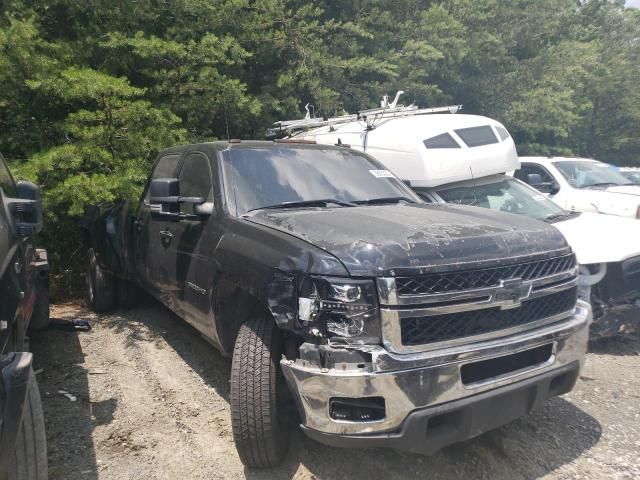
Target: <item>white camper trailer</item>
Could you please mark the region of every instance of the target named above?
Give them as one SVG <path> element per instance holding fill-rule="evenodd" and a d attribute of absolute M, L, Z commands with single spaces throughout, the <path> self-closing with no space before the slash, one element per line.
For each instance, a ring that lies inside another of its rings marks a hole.
<path fill-rule="evenodd" d="M 619 217 L 566 211 L 531 187 L 504 173 L 520 169 L 520 164 L 514 142 L 504 125 L 488 117 L 458 114 L 459 106 L 434 109 L 419 109 L 412 107 L 385 108 L 383 103 L 383 108 L 318 122 L 314 125 L 291 122 L 290 135 L 323 144 L 341 144 L 370 154 L 413 188 L 425 201 L 438 203 L 451 202 L 468 204 L 515 214 L 522 214 L 553 224 L 564 234 L 581 264 L 581 293 L 583 298 L 590 299 L 594 308 L 594 317 L 601 320 L 592 330 L 597 334 L 608 335 L 629 327 L 628 318 L 640 301 L 640 245 L 636 242 L 640 235 L 640 222 Z"/>
<path fill-rule="evenodd" d="M 408 114 L 401 116 L 383 116 L 367 123 L 357 120 L 346 123 L 335 123 L 300 132 L 295 136 L 325 144 L 344 144 L 369 154 L 380 161 L 403 180 L 409 180 L 414 187 L 434 187 L 442 184 L 465 180 L 471 177 L 481 177 L 520 168 L 514 142 L 503 125 L 496 121 L 482 116 L 458 114 Z M 448 113 L 451 107 L 445 107 Z"/>

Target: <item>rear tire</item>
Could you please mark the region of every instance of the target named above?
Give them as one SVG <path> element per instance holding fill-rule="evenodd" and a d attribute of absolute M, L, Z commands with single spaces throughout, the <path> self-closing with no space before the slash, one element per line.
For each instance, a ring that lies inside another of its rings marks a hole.
<path fill-rule="evenodd" d="M 34 307 L 29 324 L 29 329 L 34 330 L 39 330 L 47 328 L 49 326 L 50 316 L 50 309 L 49 311 L 50 304 L 49 289 L 47 285 L 37 287 L 36 298 Z"/>
<path fill-rule="evenodd" d="M 248 467 L 266 468 L 278 465 L 288 450 L 289 440 L 289 431 L 280 419 L 279 389 L 286 389 L 279 364 L 281 346 L 279 331 L 273 320 L 265 318 L 256 318 L 248 321 L 241 326 L 234 348 L 231 375 L 231 412 L 234 440 L 241 460 Z"/>
<path fill-rule="evenodd" d="M 31 371 L 28 385 L 22 422 L 19 429 L 15 447 L 15 451 L 9 463 L 6 476 L 0 475 L 3 480 L 47 480 L 47 455 L 44 419 L 39 391 L 33 371 Z"/>
<path fill-rule="evenodd" d="M 98 313 L 112 310 L 115 305 L 115 285 L 114 278 L 103 270 L 98 263 L 93 248 L 88 248 L 87 269 L 85 278 L 86 288 L 86 303 L 89 308 Z"/>

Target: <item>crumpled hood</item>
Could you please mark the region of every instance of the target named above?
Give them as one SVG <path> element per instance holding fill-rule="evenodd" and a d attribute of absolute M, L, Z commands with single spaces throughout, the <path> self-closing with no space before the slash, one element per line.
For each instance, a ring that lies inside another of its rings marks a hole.
<path fill-rule="evenodd" d="M 580 264 L 618 262 L 636 256 L 640 256 L 640 221 L 630 218 L 592 213 L 583 213 L 578 216 L 552 224 L 561 231 L 574 251 Z"/>
<path fill-rule="evenodd" d="M 561 233 L 550 225 L 519 215 L 513 215 L 482 208 L 447 204 L 429 205 L 423 204 L 349 207 L 325 209 L 267 210 L 258 211 L 246 219 L 298 237 L 336 256 L 353 276 L 373 276 L 398 274 L 398 270 L 427 268 L 443 265 L 487 261 L 500 262 L 518 256 L 526 256 L 566 248 L 567 244 Z"/>

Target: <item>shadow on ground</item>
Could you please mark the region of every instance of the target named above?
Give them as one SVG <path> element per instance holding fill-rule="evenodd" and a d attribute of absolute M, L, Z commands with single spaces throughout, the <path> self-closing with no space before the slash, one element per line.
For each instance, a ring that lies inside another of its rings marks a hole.
<path fill-rule="evenodd" d="M 525 418 L 466 442 L 449 447 L 430 457 L 426 457 L 385 450 L 356 450 L 332 448 L 309 440 L 299 431 L 292 432 L 290 453 L 279 468 L 267 470 L 245 470 L 246 477 L 252 479 L 291 479 L 302 465 L 317 478 L 373 478 L 389 478 L 501 478 L 508 479 L 541 477 L 574 460 L 597 443 L 602 433 L 602 428 L 596 419 L 563 398 L 555 398 L 548 401 L 544 407 Z M 223 357 L 191 327 L 160 305 L 153 303 L 134 310 L 117 312 L 109 327 L 126 332 L 129 342 L 152 341 L 166 342 L 211 387 L 228 402 L 230 360 Z"/>
<path fill-rule="evenodd" d="M 152 342 L 157 343 L 159 347 L 166 342 L 193 371 L 197 372 L 200 377 L 220 396 L 229 402 L 229 379 L 232 359 L 223 357 L 216 348 L 203 338 L 199 332 L 167 309 L 152 299 L 145 298 L 142 305 L 136 309 L 118 311 L 107 319 L 100 322 L 117 332 L 126 335 L 125 345 L 129 346 L 137 342 Z"/>
<path fill-rule="evenodd" d="M 34 354 L 34 369 L 43 371 L 37 375 L 43 406 L 47 431 L 49 466 L 49 476 L 51 480 L 68 478 L 68 465 L 72 459 L 83 479 L 91 480 L 98 478 L 95 447 L 92 437 L 93 428 L 98 425 L 110 423 L 117 405 L 117 399 L 111 399 L 95 402 L 91 400 L 89 392 L 88 371 L 84 366 L 84 356 L 78 336 L 92 334 L 83 332 L 49 329 L 32 333 L 30 339 L 30 347 Z M 61 394 L 61 389 L 76 397 L 76 401 L 72 401 Z M 59 425 L 64 425 L 64 429 L 60 429 Z"/>

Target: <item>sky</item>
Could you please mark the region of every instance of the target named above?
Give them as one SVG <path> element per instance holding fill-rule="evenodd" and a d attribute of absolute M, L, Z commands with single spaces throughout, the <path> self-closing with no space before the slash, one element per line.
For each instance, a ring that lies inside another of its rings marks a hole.
<path fill-rule="evenodd" d="M 640 0 L 626 0 L 626 4 L 625 2 L 626 7 L 629 7 L 640 8 Z"/>

